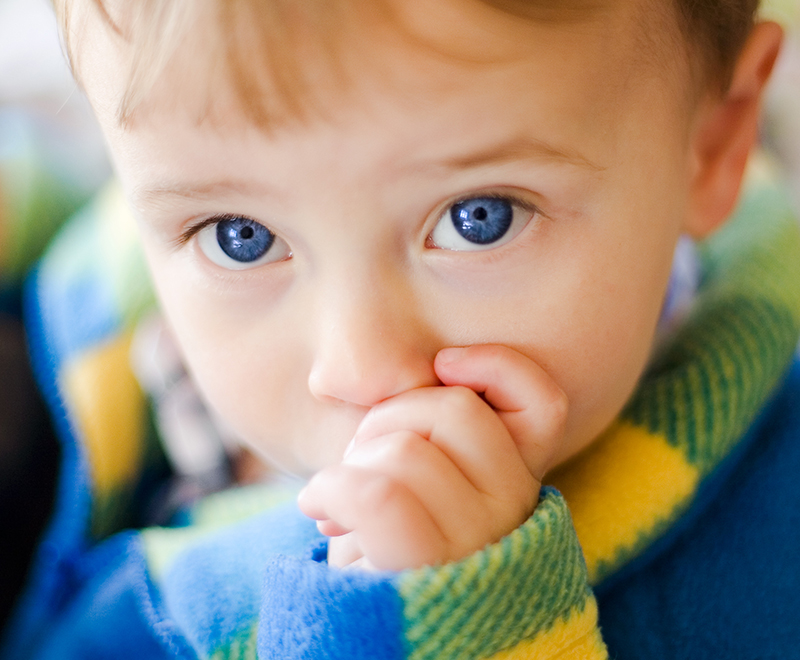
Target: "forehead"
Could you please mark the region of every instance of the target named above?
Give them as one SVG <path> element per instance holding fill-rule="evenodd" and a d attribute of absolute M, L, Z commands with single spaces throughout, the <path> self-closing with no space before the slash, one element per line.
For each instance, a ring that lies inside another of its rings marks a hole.
<path fill-rule="evenodd" d="M 98 12 L 88 0 L 76 0 L 79 11 L 73 13 L 73 59 L 76 72 L 103 113 L 114 112 L 122 125 L 130 125 L 157 110 L 186 113 L 193 121 L 229 124 L 234 113 L 263 129 L 327 113 L 331 100 L 362 91 L 393 87 L 408 98 L 426 90 L 405 88 L 446 85 L 451 75 L 474 74 L 477 81 L 485 69 L 515 61 L 538 61 L 546 68 L 560 58 L 592 60 L 614 87 L 615 70 L 625 69 L 628 78 L 640 73 L 676 76 L 680 36 L 671 4 L 652 0 L 331 0 L 305 4 L 290 0 L 194 3 L 178 0 L 152 0 L 134 17 L 135 2 L 120 3 Z M 585 85 L 585 77 L 577 70 L 564 84 Z M 667 47 L 677 51 L 665 58 Z"/>

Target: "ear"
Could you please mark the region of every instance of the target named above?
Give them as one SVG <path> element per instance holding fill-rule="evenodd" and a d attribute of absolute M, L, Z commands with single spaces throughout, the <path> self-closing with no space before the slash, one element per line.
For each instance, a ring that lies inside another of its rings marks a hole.
<path fill-rule="evenodd" d="M 716 96 L 701 106 L 690 145 L 694 162 L 690 193 L 690 204 L 684 228 L 693 238 L 703 238 L 720 226 L 728 217 L 736 204 L 749 153 L 757 140 L 762 99 L 764 90 L 779 52 L 783 36 L 782 29 L 776 23 L 764 22 L 754 27 L 735 66 L 730 87 L 721 97 Z"/>

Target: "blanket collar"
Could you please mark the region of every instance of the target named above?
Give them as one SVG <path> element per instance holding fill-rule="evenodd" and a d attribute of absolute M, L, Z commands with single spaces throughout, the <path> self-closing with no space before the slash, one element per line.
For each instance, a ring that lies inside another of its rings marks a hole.
<path fill-rule="evenodd" d="M 599 585 L 664 538 L 696 500 L 699 490 L 742 443 L 746 433 L 781 381 L 797 345 L 800 328 L 800 230 L 785 197 L 765 180 L 755 185 L 735 216 L 722 231 L 700 246 L 703 279 L 691 315 L 654 360 L 622 414 L 591 447 L 547 479 L 562 492 L 568 502 L 585 557 L 591 583 Z"/>

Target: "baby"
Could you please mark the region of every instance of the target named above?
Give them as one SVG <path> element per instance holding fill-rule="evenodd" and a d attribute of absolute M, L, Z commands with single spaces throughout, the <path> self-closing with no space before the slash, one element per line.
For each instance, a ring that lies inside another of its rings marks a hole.
<path fill-rule="evenodd" d="M 727 239 L 736 248 L 710 250 L 687 336 L 655 342 L 679 238 L 707 238 L 732 214 L 757 130 L 762 94 L 781 45 L 780 27 L 754 21 L 752 0 L 560 0 L 366 0 L 224 2 L 59 0 L 56 5 L 75 74 L 92 103 L 137 224 L 157 296 L 190 374 L 213 413 L 268 464 L 308 480 L 296 504 L 259 514 L 192 545 L 186 532 L 170 560 L 151 561 L 159 530 L 144 532 L 141 544 L 77 581 L 47 644 L 24 642 L 46 657 L 86 657 L 87 649 L 114 657 L 505 658 L 588 657 L 707 657 L 751 657 L 755 643 L 767 658 L 790 642 L 781 615 L 770 632 L 688 607 L 729 592 L 697 581 L 714 570 L 693 563 L 693 553 L 710 554 L 698 531 L 679 552 L 681 530 L 694 523 L 723 547 L 719 566 L 733 562 L 730 484 L 754 433 L 746 433 L 785 375 L 798 335 L 797 287 L 785 265 L 797 261 L 797 242 L 791 221 L 765 238 Z M 720 607 L 746 618 L 770 599 L 741 585 Z M 725 325 L 730 301 L 751 316 Z M 781 208 L 765 202 L 753 213 L 786 218 Z M 764 350 L 750 337 L 776 325 Z M 147 607 L 129 605 L 134 593 L 149 593 Z M 131 552 L 139 558 L 137 579 L 129 578 Z M 780 579 L 800 587 L 797 567 Z M 700 502 L 722 510 L 708 520 Z M 670 378 L 642 377 L 647 367 Z"/>

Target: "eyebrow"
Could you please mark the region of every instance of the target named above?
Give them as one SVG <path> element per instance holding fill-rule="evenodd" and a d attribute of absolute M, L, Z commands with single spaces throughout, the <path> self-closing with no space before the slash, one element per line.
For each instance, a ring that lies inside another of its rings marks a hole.
<path fill-rule="evenodd" d="M 222 179 L 205 183 L 191 184 L 193 185 L 179 183 L 158 185 L 150 187 L 142 187 L 133 191 L 134 204 L 156 204 L 170 197 L 195 200 L 213 199 L 230 195 L 252 196 L 277 195 L 277 191 L 260 181 L 255 181 L 232 179 Z"/>
<path fill-rule="evenodd" d="M 435 164 L 450 169 L 468 169 L 500 164 L 522 160 L 534 159 L 558 162 L 597 172 L 607 169 L 591 161 L 576 151 L 564 150 L 537 139 L 524 137 L 511 139 L 507 141 L 470 154 L 448 158 Z M 142 204 L 149 205 L 157 204 L 170 197 L 195 200 L 212 199 L 231 194 L 245 196 L 277 196 L 279 192 L 260 181 L 253 181 L 233 179 L 223 179 L 195 185 L 190 185 L 178 183 L 139 188 L 133 192 L 134 205 Z"/>
<path fill-rule="evenodd" d="M 447 159 L 444 163 L 446 167 L 454 169 L 466 169 L 522 160 L 534 159 L 559 162 L 598 172 L 607 169 L 590 160 L 576 151 L 560 149 L 544 141 L 528 137 L 512 139 L 477 152 Z"/>

